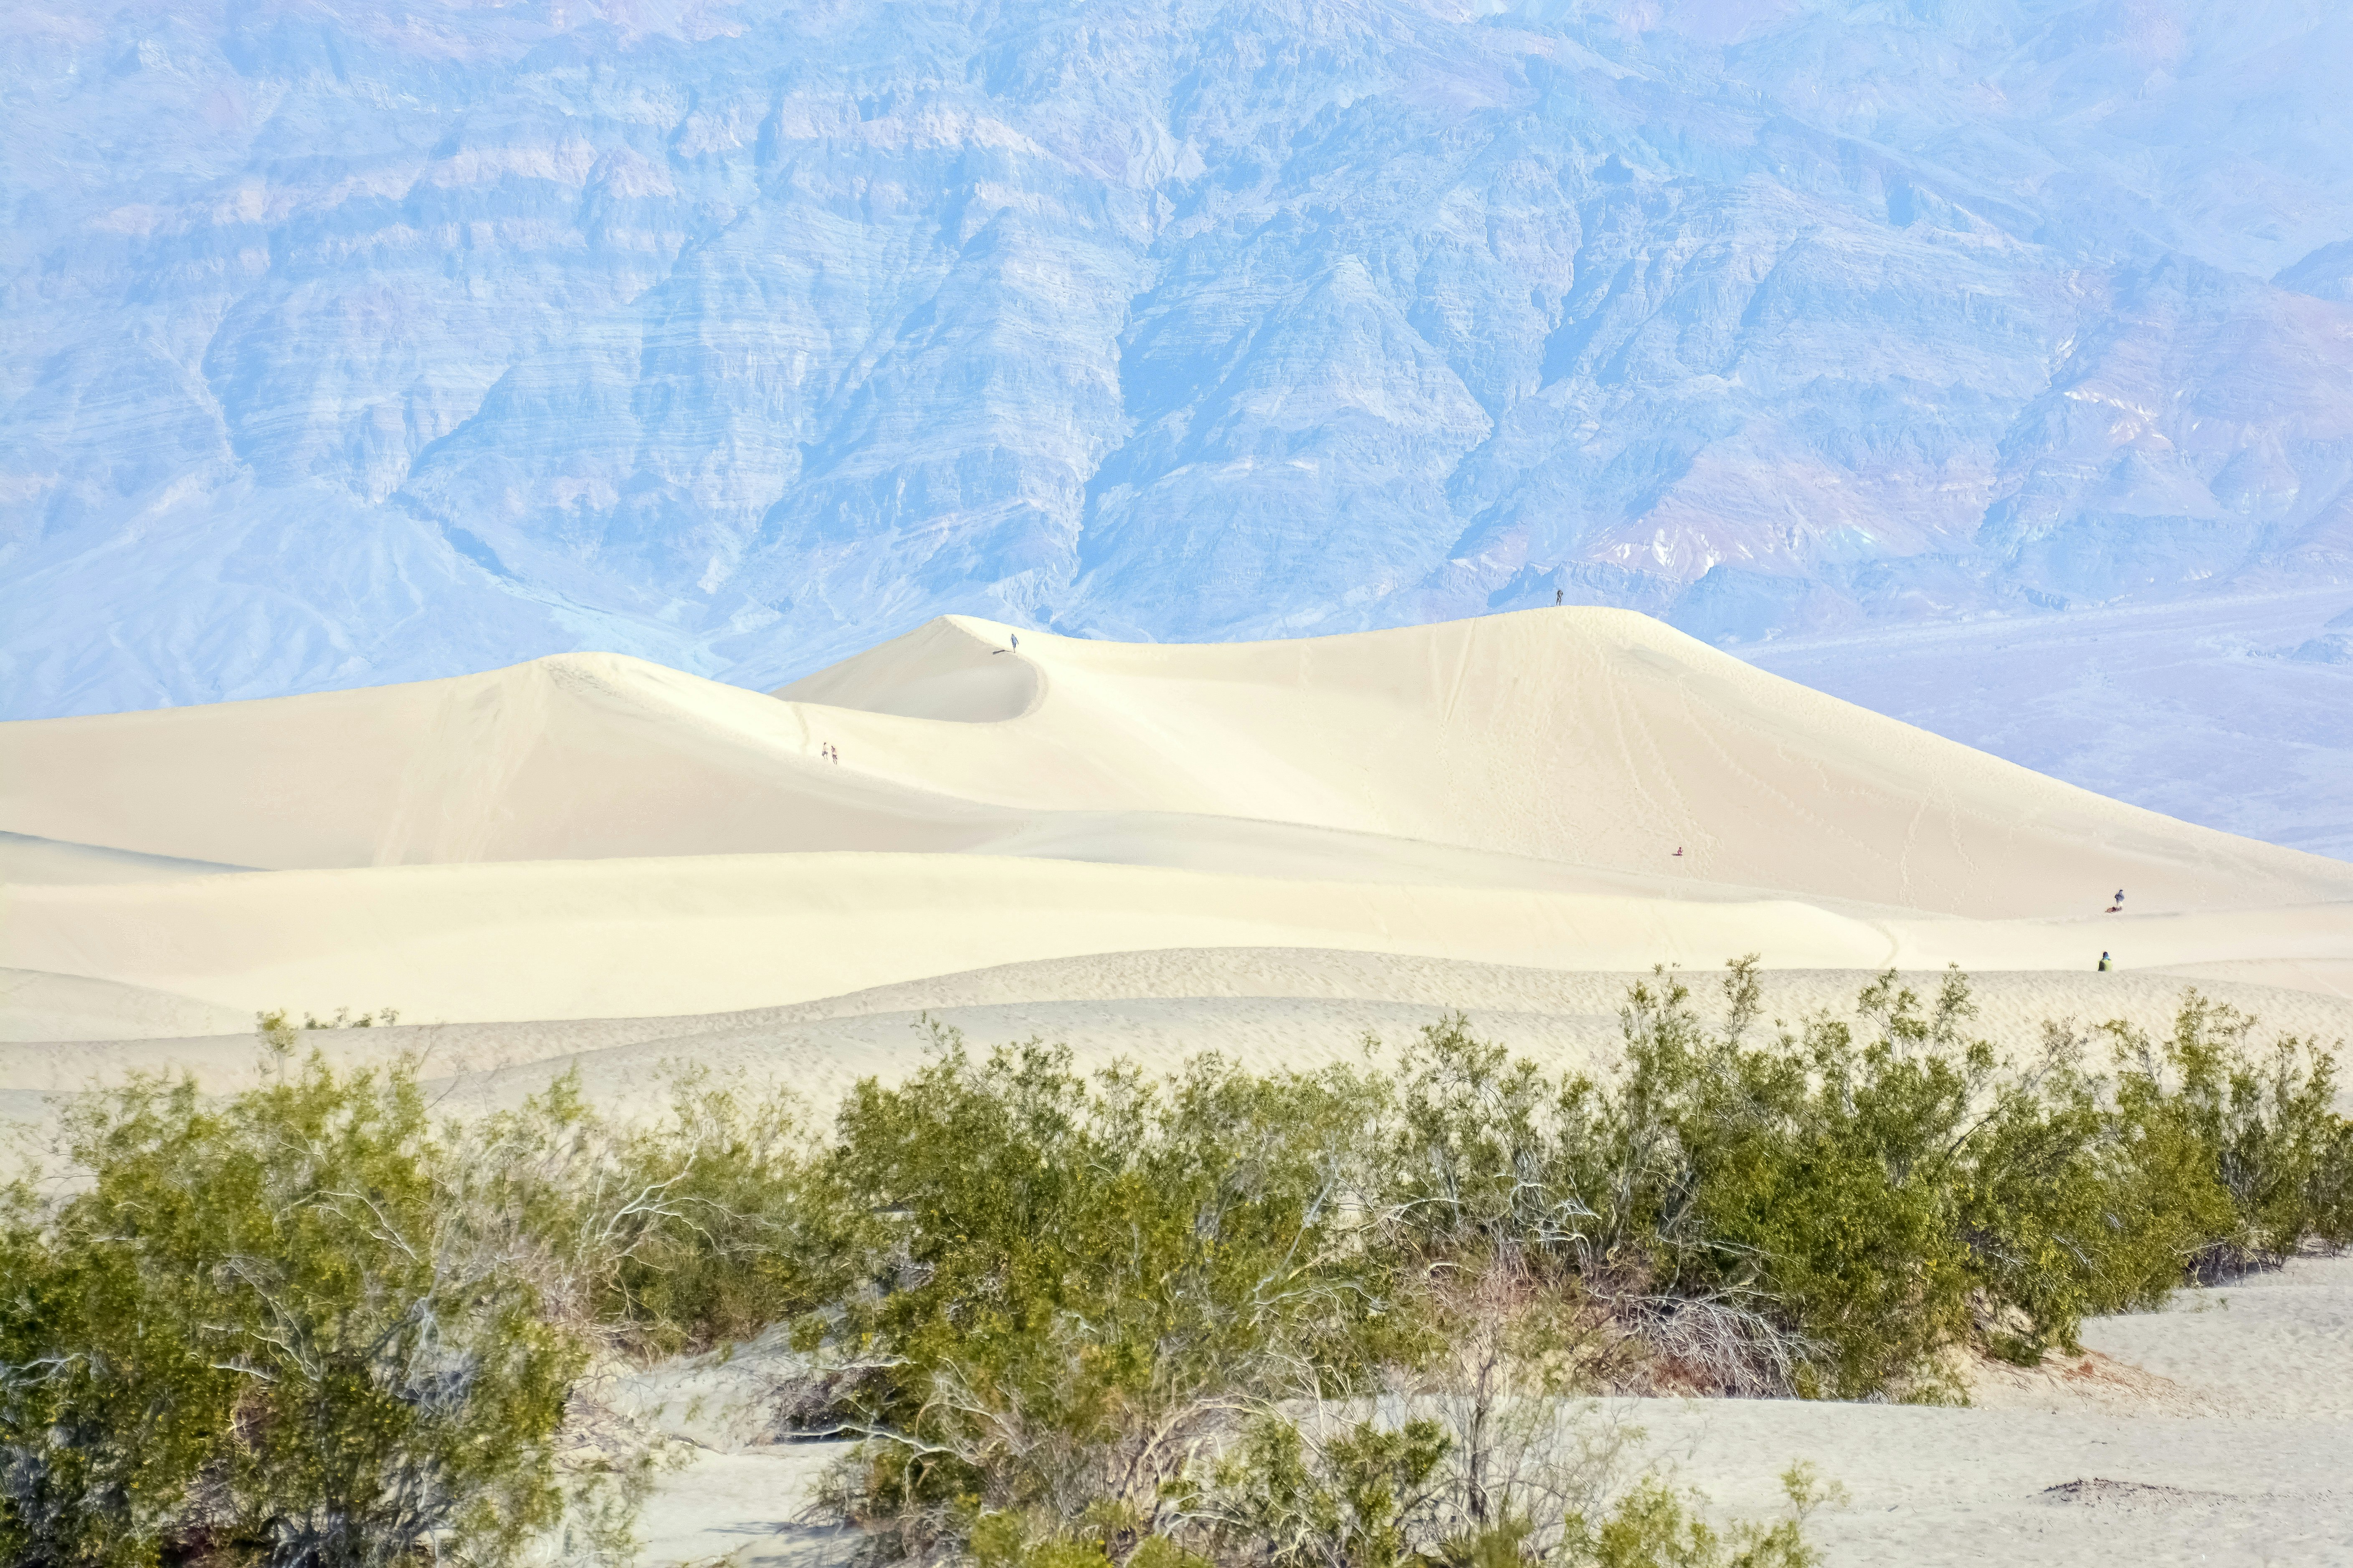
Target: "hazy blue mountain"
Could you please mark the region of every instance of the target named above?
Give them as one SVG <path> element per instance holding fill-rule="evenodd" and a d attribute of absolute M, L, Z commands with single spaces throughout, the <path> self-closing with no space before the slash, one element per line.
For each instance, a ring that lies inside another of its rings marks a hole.
<path fill-rule="evenodd" d="M 1341 630 L 1568 599 L 1638 605 L 1719 641 L 2353 579 L 2353 12 L 2329 0 L 1541 0 L 1512 8 L 1366 0 L 458 4 L 458 0 L 22 0 L 1 14 L 0 671 L 10 717 L 96 710 L 443 675 L 575 646 L 612 648 L 770 684 L 942 611 L 968 610 L 1081 634 L 1198 639 Z"/>

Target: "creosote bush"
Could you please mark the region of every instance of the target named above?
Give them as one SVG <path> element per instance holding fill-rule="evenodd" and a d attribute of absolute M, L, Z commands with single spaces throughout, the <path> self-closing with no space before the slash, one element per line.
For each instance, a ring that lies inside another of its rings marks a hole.
<path fill-rule="evenodd" d="M 1883 1398 L 1956 1398 L 1959 1352 L 2036 1361 L 2093 1314 L 2153 1305 L 2174 1288 L 2353 1240 L 2353 1130 L 2333 1111 L 2335 1060 L 2306 1040 L 2257 1044 L 2252 1020 L 2189 992 L 2168 1037 L 2056 1023 L 2021 1062 L 1971 1036 L 1968 986 L 1957 973 L 1925 1000 L 1887 974 L 1861 993 L 1854 1018 L 1766 1024 L 1754 958 L 1729 965 L 1716 1024 L 1665 971 L 1630 990 L 1621 1066 L 1608 1075 L 1545 1072 L 1447 1019 L 1399 1051 L 1313 1073 L 1254 1071 L 1211 1054 L 1161 1079 L 1124 1066 L 1089 1074 L 1040 1041 L 976 1054 L 948 1030 L 905 1080 L 860 1083 L 820 1132 L 784 1092 L 682 1071 L 659 1113 L 617 1122 L 565 1079 L 515 1110 L 436 1124 L 410 1065 L 344 1075 L 293 1056 L 302 1034 L 281 1014 L 263 1019 L 269 1081 L 218 1100 L 171 1079 L 89 1095 L 69 1119 L 58 1169 L 0 1194 L 0 1560 L 47 1564 L 384 1564 L 619 1557 L 643 1468 L 627 1453 L 586 1468 L 558 1458 L 573 1384 L 595 1357 L 659 1355 L 782 1332 L 807 1366 L 795 1397 L 806 1432 L 857 1438 L 822 1503 L 866 1528 L 876 1558 L 1015 1568 L 1517 1568 L 1520 1564 L 1796 1568 L 1820 1488 L 1794 1472 L 1783 1519 L 1719 1526 L 1687 1491 L 1627 1470 L 1628 1441 L 1584 1394 L 1624 1391 Z"/>
<path fill-rule="evenodd" d="M 548 1296 L 609 1344 L 645 1353 L 702 1349 L 746 1338 L 839 1300 L 854 1284 L 868 1250 L 859 1227 L 871 1222 L 830 1184 L 797 1102 L 781 1091 L 760 1095 L 689 1067 L 672 1077 L 665 1113 L 639 1122 L 618 1124 L 586 1103 L 569 1075 L 516 1110 L 493 1114 L 463 1131 L 471 1170 L 464 1200 L 476 1214 L 498 1216 L 541 1258 Z"/>
<path fill-rule="evenodd" d="M 21 1563 L 137 1563 L 168 1553 L 187 1562 L 372 1565 L 408 1562 L 427 1541 L 465 1560 L 501 1563 L 562 1521 L 565 1505 L 550 1445 L 583 1354 L 579 1340 L 548 1317 L 525 1260 L 455 1202 L 450 1149 L 434 1134 L 412 1070 L 338 1076 L 315 1058 L 299 1070 L 221 1103 L 203 1100 L 191 1081 L 144 1079 L 77 1107 L 65 1133 L 79 1187 L 45 1203 L 20 1185 L 5 1217 L 6 1291 L 0 1320 L 0 1559 Z"/>
<path fill-rule="evenodd" d="M 945 1035 L 932 1063 L 899 1087 L 862 1084 L 840 1111 L 830 1172 L 841 1189 L 860 1194 L 881 1220 L 865 1292 L 847 1303 L 829 1337 L 856 1382 L 841 1429 L 870 1436 L 872 1458 L 839 1501 L 914 1555 L 963 1539 L 979 1511 L 1116 1518 L 1109 1548 L 1122 1560 L 1181 1511 L 1182 1483 L 1206 1447 L 1267 1386 L 1345 1387 L 1385 1338 L 1371 1267 L 1342 1215 L 1367 1090 L 1349 1075 L 1254 1077 L 1210 1056 L 1165 1085 L 1122 1068 L 1085 1079 L 1071 1072 L 1068 1052 L 1033 1043 L 976 1060 Z"/>
<path fill-rule="evenodd" d="M 2257 1052 L 2242 1021 L 2189 994 L 2172 1041 L 2158 1047 L 2110 1026 L 2106 1063 L 2067 1025 L 2021 1064 L 1971 1036 L 1968 986 L 1953 973 L 1928 1000 L 1884 975 L 1858 997 L 1857 1017 L 1764 1026 L 1754 959 L 1729 966 L 1720 1026 L 1704 1025 L 1684 985 L 1663 972 L 1629 994 L 1623 1068 L 1608 1078 L 1546 1074 L 1447 1020 L 1383 1067 L 1255 1075 L 1210 1057 L 1161 1084 L 1124 1069 L 1081 1079 L 1065 1055 L 1037 1044 L 976 1060 L 950 1038 L 927 1069 L 894 1089 L 868 1084 L 841 1114 L 832 1157 L 843 1189 L 864 1194 L 892 1227 L 861 1300 L 845 1308 L 826 1346 L 860 1372 L 837 1429 L 867 1438 L 831 1500 L 874 1529 L 886 1556 L 1125 1563 L 1146 1552 L 1285 1563 L 1804 1562 L 1797 1521 L 1718 1534 L 1670 1489 L 1605 1485 L 1566 1395 L 1614 1389 L 1914 1399 L 1958 1397 L 1953 1353 L 1975 1348 L 2028 1362 L 2074 1340 L 2084 1316 L 2155 1303 L 2178 1284 L 2344 1237 L 2349 1142 L 2332 1107 L 2333 1062 L 2304 1041 Z"/>

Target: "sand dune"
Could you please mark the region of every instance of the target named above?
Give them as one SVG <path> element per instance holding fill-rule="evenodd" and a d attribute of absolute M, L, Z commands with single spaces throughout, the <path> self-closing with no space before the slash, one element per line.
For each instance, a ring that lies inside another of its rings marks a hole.
<path fill-rule="evenodd" d="M 2186 983 L 2323 1042 L 2353 1037 L 2353 867 L 2207 831 L 2094 796 L 1777 679 L 1638 616 L 1562 610 L 1351 637 L 1205 648 L 1073 642 L 961 618 L 944 619 L 771 695 L 737 689 L 614 655 L 567 656 L 465 679 L 265 702 L 0 726 L 0 1119 L 39 1120 L 77 1091 L 142 1068 L 187 1068 L 221 1089 L 254 1081 L 253 1010 L 398 1006 L 403 1025 L 311 1037 L 346 1065 L 418 1052 L 445 1105 L 507 1105 L 568 1071 L 604 1106 L 647 1107 L 682 1062 L 793 1084 L 820 1112 L 862 1075 L 900 1076 L 920 1061 L 927 1020 L 989 1043 L 1035 1035 L 1068 1042 L 1084 1067 L 1125 1058 L 1159 1069 L 1214 1048 L 1263 1068 L 1338 1061 L 1461 1007 L 1482 1035 L 1552 1066 L 1609 1066 L 1625 984 L 1660 960 L 1704 975 L 1732 953 L 1761 952 L 1775 1016 L 1844 1011 L 1868 974 L 1895 965 L 1926 988 L 1950 962 L 1978 974 L 1981 1033 L 2021 1052 L 2050 1016 L 2163 1026 Z M 1727 1506 L 1760 1510 L 1788 1461 L 1811 1458 L 1855 1493 L 1819 1527 L 1833 1563 L 2337 1560 L 2342 1554 L 2344 1269 L 2301 1263 L 2256 1309 L 2089 1324 L 2084 1378 L 2017 1379 L 1969 1412 L 1770 1403 L 1646 1402 L 1626 1413 Z M 795 1527 L 819 1452 L 752 1444 L 667 1477 L 649 1515 L 649 1561 L 841 1562 L 848 1543 Z M 711 1443 L 706 1367 L 669 1390 Z"/>
<path fill-rule="evenodd" d="M 958 1030 L 978 1047 L 1036 1037 L 1068 1045 L 1082 1070 L 1127 1060 L 1156 1072 L 1175 1071 L 1188 1057 L 1212 1050 L 1259 1067 L 1305 1068 L 1359 1058 L 1368 1034 L 1395 1047 L 1454 1011 L 1468 1015 L 1472 1031 L 1551 1069 L 1607 1071 L 1620 1058 L 1619 1010 L 1637 973 L 1576 972 L 1377 952 L 1287 948 L 1159 949 L 1021 963 L 897 983 L 779 1006 L 673 1016 L 433 1024 L 321 1032 L 308 1037 L 340 1067 L 371 1066 L 415 1054 L 438 1091 L 474 1109 L 511 1106 L 569 1071 L 591 1101 L 627 1112 L 665 1104 L 664 1084 L 685 1064 L 790 1086 L 820 1118 L 863 1077 L 896 1079 L 922 1063 L 932 1023 Z M 206 1036 L 201 1021 L 167 1038 L 172 1015 L 147 992 L 155 1037 L 55 1044 L 51 1036 L 0 1044 L 0 1115 L 37 1121 L 55 1100 L 139 1072 L 184 1068 L 223 1091 L 258 1083 L 264 1063 L 249 1031 Z M 2169 974 L 1994 970 L 1975 974 L 1975 1034 L 2030 1060 L 2045 1020 L 2124 1021 L 2159 1036 L 2168 1027 L 2184 984 Z M 2353 1039 L 2353 998 L 2224 981 L 2205 983 L 2209 995 L 2260 1017 L 2266 1033 L 2294 1033 L 2337 1046 Z M 1867 970 L 1775 970 L 1763 976 L 1767 1017 L 1792 1023 L 1820 1014 L 1852 1018 L 1856 992 L 1873 977 Z M 1720 1016 L 1723 998 L 1707 972 L 1686 974 L 1702 1017 Z M 1915 970 L 1905 982 L 1928 995 L 1942 976 Z M 2353 1114 L 2353 1083 L 2344 1083 L 2339 1104 Z"/>
<path fill-rule="evenodd" d="M 1736 952 L 1762 951 L 1775 966 L 2091 970 L 2104 946 L 2150 963 L 2329 955 L 2353 948 L 2353 904 L 2046 921 L 1864 917 L 1792 899 L 1710 902 L 1473 886 L 1339 883 L 1060 861 L 840 853 L 406 868 L 16 889 L 10 900 L 6 952 L 15 968 L 105 978 L 232 1008 L 396 1005 L 415 1017 L 507 1020 L 678 1014 L 780 1004 L 992 964 L 1155 947 L 1309 946 L 1452 958 L 1564 970 L 1629 971 L 1660 961 L 1705 967 Z"/>
<path fill-rule="evenodd" d="M 1763 674 L 1638 615 L 1577 609 L 1283 643 L 1177 647 L 1081 642 L 951 616 L 767 696 L 612 655 L 570 655 L 470 678 L 285 700 L 0 726 L 0 960 L 17 969 L 117 984 L 223 1009 L 399 1005 L 413 1016 L 505 1021 L 681 1014 L 771 1005 L 997 964 L 1164 947 L 1313 947 L 1608 973 L 1758 950 L 1773 966 L 1841 969 L 1899 965 L 2089 971 L 2104 949 L 2126 964 L 2332 986 L 2353 957 L 2353 867 L 2204 830 L 2094 796 Z M 126 1005 L 118 1022 L 76 1004 L 81 1037 L 130 1037 L 162 1026 L 153 1006 Z M 2119 885 L 2130 913 L 2102 912 Z"/>

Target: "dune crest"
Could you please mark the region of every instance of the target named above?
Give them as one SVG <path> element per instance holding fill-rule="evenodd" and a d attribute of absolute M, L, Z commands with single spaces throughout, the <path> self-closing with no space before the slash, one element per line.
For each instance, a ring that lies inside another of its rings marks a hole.
<path fill-rule="evenodd" d="M 75 847 L 20 861 L 106 870 L 10 882 L 0 963 L 240 1006 L 393 1003 L 454 1019 L 630 1016 L 772 1005 L 989 964 L 1157 947 L 1290 945 L 1602 971 L 1757 949 L 1775 965 L 2090 969 L 2104 949 L 2137 967 L 2214 965 L 2334 977 L 2353 952 L 2353 866 L 2209 831 L 2097 796 L 1782 680 L 1630 612 L 1576 608 L 1289 642 L 1200 646 L 1095 643 L 948 616 L 766 695 L 617 655 L 569 654 L 471 677 L 305 697 L 0 726 L 0 832 Z"/>

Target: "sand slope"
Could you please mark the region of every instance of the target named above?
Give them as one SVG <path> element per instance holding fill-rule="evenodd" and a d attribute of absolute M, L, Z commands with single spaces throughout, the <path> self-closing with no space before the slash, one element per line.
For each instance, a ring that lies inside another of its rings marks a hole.
<path fill-rule="evenodd" d="M 508 1105 L 568 1070 L 600 1105 L 647 1107 L 682 1062 L 792 1084 L 821 1110 L 861 1075 L 900 1076 L 921 1061 L 927 1018 L 990 1043 L 1036 1035 L 1070 1043 L 1082 1066 L 1225 1050 L 1261 1068 L 1335 1062 L 1463 1007 L 1480 1033 L 1552 1066 L 1609 1066 L 1626 982 L 1661 959 L 1704 974 L 1733 952 L 1762 952 L 1775 1016 L 1842 1010 L 1872 971 L 1898 965 L 1924 988 L 1955 961 L 1979 974 L 1983 1033 L 2021 1051 L 2046 1016 L 2162 1025 L 2189 977 L 2282 1030 L 2353 1037 L 2353 867 L 2206 831 L 2094 796 L 1778 680 L 1635 616 L 1576 610 L 1301 642 L 1198 648 L 1089 644 L 945 619 L 769 696 L 606 655 L 570 656 L 465 679 L 309 698 L 0 727 L 0 1120 L 42 1118 L 76 1091 L 142 1068 L 188 1068 L 223 1089 L 253 1080 L 252 1010 L 400 1007 L 401 1026 L 312 1037 L 346 1065 L 416 1052 L 448 1107 Z M 2088 1326 L 2100 1398 L 2058 1377 L 1989 1392 L 1984 1410 L 1651 1401 L 1623 1413 L 1724 1505 L 1761 1511 L 1784 1465 L 1810 1458 L 1855 1493 L 1818 1531 L 1838 1563 L 2341 1561 L 2347 1552 L 2344 1268 L 2298 1265 L 2263 1300 Z M 648 1517 L 649 1560 L 839 1563 L 850 1543 L 796 1527 L 821 1448 L 753 1444 L 667 1477 Z M 710 1367 L 646 1398 L 703 1415 Z"/>
<path fill-rule="evenodd" d="M 0 962 L 27 971 L 106 981 L 227 1009 L 399 1005 L 414 1016 L 510 1020 L 687 1013 L 774 1005 L 993 964 L 1157 947 L 1314 947 L 1607 972 L 1760 951 L 1771 965 L 1844 969 L 1901 964 L 2088 971 L 2104 949 L 2132 967 L 2229 965 L 2244 978 L 2331 984 L 2353 958 L 2353 867 L 2208 831 L 2100 798 L 1792 685 L 1634 614 L 1551 610 L 1338 637 L 1198 647 L 1081 642 L 951 616 L 767 696 L 612 655 L 569 655 L 470 678 L 260 702 L 0 726 Z M 153 1032 L 154 1008 L 117 1026 L 83 1013 L 81 1037 Z M 2100 912 L 2123 885 L 2129 914 Z"/>
<path fill-rule="evenodd" d="M 1620 1053 L 1620 1009 L 1637 973 L 1568 971 L 1355 951 L 1284 948 L 1176 948 L 1018 963 L 897 983 L 777 1006 L 670 1016 L 439 1024 L 421 1022 L 310 1035 L 339 1066 L 364 1066 L 415 1053 L 430 1079 L 470 1100 L 508 1105 L 574 1069 L 593 1102 L 628 1110 L 661 1104 L 659 1082 L 683 1062 L 789 1084 L 822 1116 L 861 1077 L 897 1078 L 923 1060 L 931 1021 L 959 1030 L 978 1047 L 1035 1037 L 1068 1044 L 1082 1069 L 1124 1060 L 1171 1072 L 1191 1055 L 1215 1050 L 1258 1066 L 1307 1068 L 1357 1058 L 1367 1034 L 1396 1045 L 1453 1012 L 1466 1013 L 1475 1032 L 1550 1068 L 1607 1069 Z M 1996 970 L 1975 973 L 1976 1033 L 2022 1057 L 2032 1053 L 2045 1019 L 2123 1020 L 2157 1035 L 2168 1028 L 2183 986 L 2169 974 Z M 54 1097 L 142 1070 L 185 1067 L 223 1090 L 250 1086 L 265 1064 L 250 1033 L 206 1037 L 202 1023 L 169 1038 L 159 1017 L 153 1037 L 72 1044 L 0 1043 L 0 1091 Z M 2210 996 L 2258 1016 L 2265 1028 L 2339 1045 L 2353 1040 L 2353 998 L 2222 981 L 2205 984 Z M 1792 1023 L 1821 1012 L 1846 1018 L 1873 971 L 1782 969 L 1763 976 L 1767 1016 Z M 1686 973 L 1701 1016 L 1720 1017 L 1723 999 L 1710 973 Z M 1940 974 L 1910 971 L 1904 981 L 1931 995 Z M 2343 1083 L 2341 1101 L 2353 1113 L 2353 1083 Z"/>

